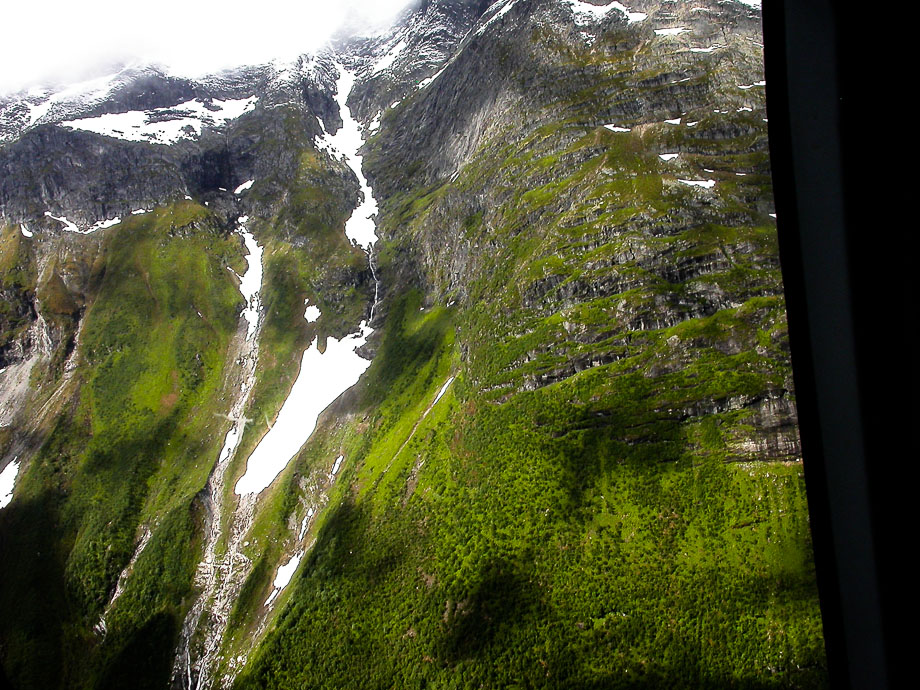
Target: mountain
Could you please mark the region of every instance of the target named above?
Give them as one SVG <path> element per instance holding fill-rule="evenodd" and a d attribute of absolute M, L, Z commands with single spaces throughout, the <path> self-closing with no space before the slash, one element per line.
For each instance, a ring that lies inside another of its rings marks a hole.
<path fill-rule="evenodd" d="M 133 66 L 91 82 L 0 97 L 0 644 L 0 669 L 13 688 L 289 688 L 293 687 L 814 688 L 827 686 L 772 199 L 759 8 L 733 1 L 430 0 L 411 6 L 387 32 L 339 38 L 317 54 L 188 79 L 159 66 Z"/>

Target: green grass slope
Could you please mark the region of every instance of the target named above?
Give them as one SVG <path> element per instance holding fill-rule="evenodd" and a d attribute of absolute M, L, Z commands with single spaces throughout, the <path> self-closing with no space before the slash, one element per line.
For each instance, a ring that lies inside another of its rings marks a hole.
<path fill-rule="evenodd" d="M 240 240 L 225 233 L 208 210 L 189 201 L 126 220 L 110 232 L 94 301 L 86 314 L 82 334 L 83 360 L 78 369 L 79 392 L 52 429 L 44 445 L 17 482 L 16 500 L 0 514 L 2 605 L 1 639 L 4 671 L 16 687 L 123 687 L 128 677 L 133 687 L 161 687 L 167 682 L 175 634 L 182 619 L 197 557 L 198 505 L 194 502 L 220 446 L 220 412 L 227 412 L 220 395 L 229 340 L 235 330 L 241 297 L 226 266 L 240 263 Z M 93 631 L 112 595 L 117 578 L 130 559 L 142 527 L 155 532 L 136 564 L 126 588 L 106 619 L 107 632 Z"/>

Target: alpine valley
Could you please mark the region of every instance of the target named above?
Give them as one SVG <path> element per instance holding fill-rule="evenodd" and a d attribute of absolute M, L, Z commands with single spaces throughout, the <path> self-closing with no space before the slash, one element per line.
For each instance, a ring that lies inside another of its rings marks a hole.
<path fill-rule="evenodd" d="M 824 688 L 827 677 L 800 450 L 772 196 L 759 5 L 727 0 L 422 0 L 383 32 L 339 37 L 317 53 L 192 79 L 155 65 L 135 65 L 87 82 L 0 95 L 0 687 L 30 689 L 391 688 Z"/>

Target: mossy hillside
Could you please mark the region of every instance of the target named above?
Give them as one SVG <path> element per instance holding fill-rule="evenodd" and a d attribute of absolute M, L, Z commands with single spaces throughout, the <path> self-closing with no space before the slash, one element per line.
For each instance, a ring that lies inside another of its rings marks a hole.
<path fill-rule="evenodd" d="M 429 421 L 436 419 L 441 406 L 424 415 L 456 361 L 450 309 L 420 310 L 421 294 L 411 291 L 395 302 L 380 349 L 365 376 L 343 400 L 332 407 L 298 457 L 292 461 L 272 488 L 265 492 L 264 505 L 247 537 L 246 555 L 256 563 L 235 606 L 223 657 L 230 658 L 251 652 L 252 639 L 266 612 L 261 606 L 271 592 L 276 568 L 316 539 L 328 519 L 330 509 L 356 492 L 379 494 L 383 485 L 399 494 L 416 460 L 410 440 L 427 433 Z M 298 540 L 300 526 L 310 506 L 317 510 L 302 544 Z M 274 603 L 274 612 L 282 612 L 292 590 L 290 585 Z M 338 454 L 346 459 L 334 482 L 329 474 Z"/>
<path fill-rule="evenodd" d="M 610 367 L 599 367 L 534 391 L 515 393 L 500 406 L 481 400 L 463 374 L 411 434 L 419 409 L 403 406 L 404 421 L 342 428 L 322 445 L 315 461 L 327 466 L 334 452 L 345 448 L 348 471 L 340 475 L 322 521 L 313 524 L 317 539 L 289 593 L 290 603 L 237 687 L 340 687 L 357 683 L 365 687 L 465 687 L 519 685 L 546 687 L 626 687 L 668 681 L 673 687 L 822 687 L 823 649 L 810 555 L 806 506 L 799 463 L 728 464 L 720 414 L 687 425 L 662 407 L 661 387 L 644 375 L 613 376 Z M 426 380 L 425 371 L 438 372 L 416 397 L 432 401 L 448 350 L 431 361 L 417 360 L 398 380 Z M 391 321 L 380 355 L 400 344 L 413 331 Z M 387 430 L 402 426 L 402 447 L 390 445 Z M 393 313 L 414 322 L 426 318 L 397 306 Z M 413 388 L 395 385 L 396 399 Z"/>
<path fill-rule="evenodd" d="M 4 557 L 4 610 L 13 610 L 15 598 L 29 599 L 37 581 L 54 602 L 56 614 L 49 617 L 45 606 L 24 607 L 18 619 L 3 618 L 4 665 L 8 675 L 24 687 L 117 687 L 131 666 L 152 664 L 150 683 L 165 683 L 174 637 L 184 614 L 198 551 L 196 495 L 203 485 L 220 447 L 222 423 L 217 414 L 228 411 L 221 394 L 228 344 L 236 329 L 241 298 L 227 265 L 239 266 L 242 247 L 237 237 L 227 234 L 209 210 L 190 202 L 182 202 L 142 216 L 135 216 L 109 231 L 98 292 L 86 313 L 81 339 L 83 356 L 76 373 L 80 391 L 18 483 L 16 501 L 3 512 Z M 133 551 L 141 525 L 155 532 L 138 560 L 122 597 L 107 615 L 108 633 L 103 637 L 92 631 Z M 21 513 L 38 500 L 46 507 L 38 520 L 26 525 Z M 37 549 L 47 555 L 40 567 L 25 555 Z M 59 660 L 45 666 L 49 655 Z"/>
<path fill-rule="evenodd" d="M 3 298 L 0 302 L 0 354 L 11 343 L 15 341 L 31 323 L 29 306 L 34 295 L 36 287 L 36 271 L 29 239 L 23 236 L 18 227 L 4 226 L 0 230 L 0 292 Z"/>

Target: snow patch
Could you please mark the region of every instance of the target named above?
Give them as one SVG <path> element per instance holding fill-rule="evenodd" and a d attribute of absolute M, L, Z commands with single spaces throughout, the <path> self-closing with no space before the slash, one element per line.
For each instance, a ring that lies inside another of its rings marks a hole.
<path fill-rule="evenodd" d="M 436 404 L 441 398 L 445 393 L 447 389 L 450 385 L 455 379 L 455 377 L 451 376 L 442 387 L 436 397 L 432 405 Z"/>
<path fill-rule="evenodd" d="M 504 0 L 504 5 L 476 31 L 474 35 L 478 36 L 485 32 L 487 28 L 509 11 L 516 4 L 517 0 Z"/>
<path fill-rule="evenodd" d="M 344 124 L 334 135 L 324 134 L 321 143 L 328 149 L 330 148 L 342 155 L 346 163 L 355 173 L 359 181 L 363 200 L 359 207 L 355 209 L 346 223 L 345 234 L 348 239 L 369 251 L 377 239 L 375 218 L 378 208 L 371 189 L 362 171 L 362 157 L 358 152 L 364 142 L 361 133 L 360 125 L 354 118 L 346 101 L 355 81 L 354 75 L 340 67 L 340 75 L 337 85 L 336 101 Z"/>
<path fill-rule="evenodd" d="M 292 557 L 288 563 L 279 567 L 276 577 L 273 583 L 274 589 L 272 593 L 265 602 L 265 606 L 268 606 L 277 596 L 290 582 L 303 557 L 304 552 L 299 552 Z"/>
<path fill-rule="evenodd" d="M 344 455 L 339 455 L 336 459 L 333 467 L 331 472 L 331 476 L 334 477 L 336 476 L 339 470 L 344 459 Z"/>
<path fill-rule="evenodd" d="M 304 317 L 308 323 L 314 323 L 318 320 L 321 315 L 321 311 L 317 306 L 313 305 L 307 305 L 305 311 Z M 305 300 L 305 304 L 307 304 L 309 300 Z"/>
<path fill-rule="evenodd" d="M 629 23 L 644 21 L 648 15 L 642 12 L 634 12 L 620 3 L 621 2 L 613 2 L 608 6 L 615 8 L 627 16 L 627 19 Z"/>
<path fill-rule="evenodd" d="M 634 12 L 619 2 L 613 2 L 607 5 L 597 5 L 591 4 L 582 0 L 562 0 L 563 3 L 569 5 L 577 19 L 582 18 L 588 18 L 595 22 L 603 18 L 612 10 L 616 9 L 627 17 L 628 23 L 632 23 L 645 20 L 647 18 L 647 14 L 640 12 Z"/>
<path fill-rule="evenodd" d="M 0 473 L 0 509 L 4 508 L 11 502 L 16 479 L 19 471 L 20 464 L 15 457 Z"/>
<path fill-rule="evenodd" d="M 656 35 L 663 36 L 675 36 L 689 31 L 691 30 L 683 27 L 677 27 L 671 28 L 657 29 L 654 31 Z"/>
<path fill-rule="evenodd" d="M 85 230 L 81 230 L 77 225 L 64 216 L 59 217 L 55 216 L 47 210 L 44 215 L 63 224 L 66 231 L 82 234 L 90 234 L 98 230 L 111 227 L 121 222 L 121 218 L 117 217 L 97 222 Z"/>
<path fill-rule="evenodd" d="M 34 234 L 34 233 L 29 230 L 28 229 L 25 224 L 20 224 L 20 229 L 22 236 L 26 237 L 27 238 L 32 238 Z"/>
<path fill-rule="evenodd" d="M 254 180 L 248 180 L 240 185 L 234 190 L 234 194 L 238 195 L 247 190 L 251 188 L 254 183 Z"/>
<path fill-rule="evenodd" d="M 194 99 L 175 106 L 144 111 L 131 111 L 123 113 L 110 113 L 95 117 L 76 119 L 62 122 L 61 126 L 130 141 L 140 141 L 159 144 L 171 144 L 180 140 L 200 136 L 204 126 L 219 127 L 253 109 L 258 99 L 256 96 L 244 99 L 222 101 L 215 99 L 208 104 L 200 99 Z"/>
<path fill-rule="evenodd" d="M 371 74 L 375 75 L 390 68 L 395 61 L 408 45 L 408 44 L 405 38 L 401 40 L 386 53 L 373 67 Z"/>
<path fill-rule="evenodd" d="M 249 253 L 245 257 L 248 266 L 247 270 L 242 276 L 238 276 L 240 280 L 239 288 L 246 302 L 246 306 L 242 314 L 248 323 L 247 340 L 251 339 L 257 327 L 261 308 L 260 292 L 263 276 L 263 269 L 262 262 L 263 248 L 258 245 L 253 235 L 245 228 L 249 220 L 248 216 L 243 216 L 238 219 L 238 232 L 243 237 L 245 245 Z"/>
<path fill-rule="evenodd" d="M 747 90 L 756 87 L 764 87 L 766 83 L 765 80 L 763 80 L 747 85 L 739 85 L 738 88 L 743 90 Z"/>
<path fill-rule="evenodd" d="M 683 184 L 705 188 L 710 189 L 716 184 L 715 180 L 690 180 L 678 179 L 678 183 L 679 182 Z"/>
<path fill-rule="evenodd" d="M 312 507 L 310 507 L 304 517 L 302 521 L 299 536 L 299 540 L 303 539 L 305 535 L 311 519 L 315 513 L 315 509 Z"/>
<path fill-rule="evenodd" d="M 418 88 L 420 90 L 426 87 L 435 81 L 444 72 L 447 67 L 452 61 L 452 60 L 447 63 L 436 73 L 432 76 L 425 79 L 419 83 Z"/>
<path fill-rule="evenodd" d="M 304 352 L 299 374 L 288 397 L 285 401 L 275 423 L 262 439 L 248 460 L 246 474 L 236 483 L 235 494 L 259 493 L 271 484 L 311 435 L 322 411 L 346 390 L 355 384 L 370 364 L 354 351 L 365 343 L 372 330 L 362 322 L 358 333 L 346 336 L 340 340 L 328 336 L 325 353 L 318 352 L 318 336 Z"/>
<path fill-rule="evenodd" d="M 631 130 L 630 128 L 626 128 L 617 126 L 612 124 L 603 125 L 604 127 L 614 132 L 630 132 Z"/>
<path fill-rule="evenodd" d="M 678 157 L 680 153 L 668 153 L 664 154 L 659 154 L 659 158 L 664 161 L 669 161 L 674 159 Z"/>
<path fill-rule="evenodd" d="M 679 125 L 681 121 L 681 118 L 676 118 L 674 119 L 667 119 L 663 122 L 674 125 Z"/>
<path fill-rule="evenodd" d="M 80 229 L 73 223 L 63 216 L 59 217 L 54 216 L 49 210 L 44 213 L 45 216 L 53 219 L 64 224 L 66 230 L 72 232 L 81 233 Z"/>
<path fill-rule="evenodd" d="M 95 230 L 105 229 L 121 223 L 121 217 L 114 217 L 116 218 L 100 221 L 96 223 L 87 230 L 84 234 L 88 234 L 97 231 Z"/>

